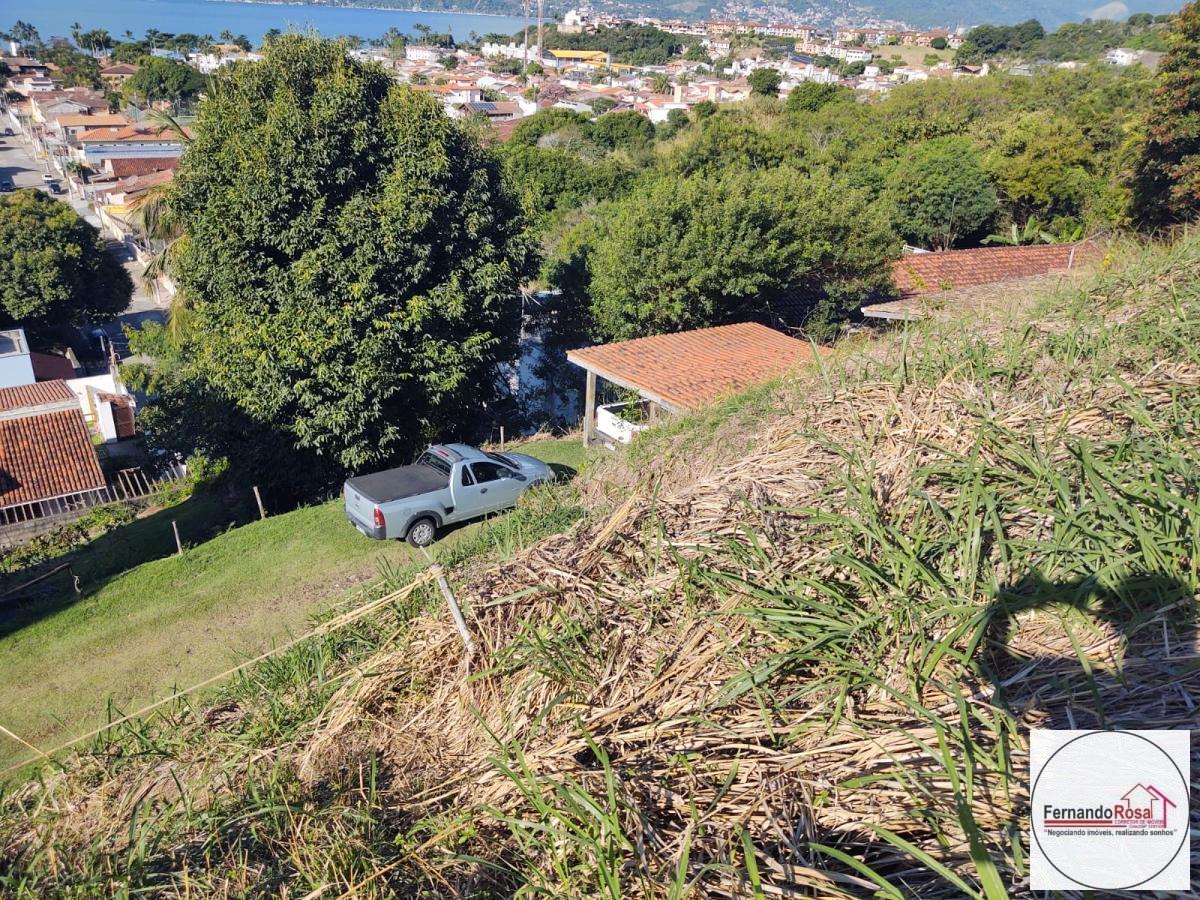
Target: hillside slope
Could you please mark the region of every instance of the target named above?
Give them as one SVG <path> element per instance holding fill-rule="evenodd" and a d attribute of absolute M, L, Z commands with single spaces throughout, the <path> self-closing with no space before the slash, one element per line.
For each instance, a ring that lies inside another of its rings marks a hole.
<path fill-rule="evenodd" d="M 593 510 L 580 524 L 497 563 L 474 560 L 454 576 L 479 649 L 471 659 L 430 587 L 400 594 L 386 612 L 253 671 L 209 711 L 172 710 L 168 718 L 124 732 L 5 797 L 0 828 L 7 891 L 347 895 L 755 896 L 997 897 L 1026 891 L 1027 734 L 1030 726 L 1190 727 L 1200 695 L 1194 632 L 1200 556 L 1200 239 L 1165 248 L 1131 251 L 1083 288 L 1071 283 L 1009 315 L 926 325 L 844 347 L 833 361 L 661 430 L 628 453 L 596 468 L 582 490 Z"/>

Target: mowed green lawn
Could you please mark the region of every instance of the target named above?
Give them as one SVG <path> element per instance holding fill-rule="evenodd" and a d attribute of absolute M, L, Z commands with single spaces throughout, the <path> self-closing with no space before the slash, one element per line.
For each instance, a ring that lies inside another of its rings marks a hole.
<path fill-rule="evenodd" d="M 64 573 L 53 596 L 36 603 L 0 609 L 0 724 L 43 750 L 104 724 L 109 702 L 124 713 L 218 673 L 302 632 L 314 614 L 377 575 L 381 561 L 403 564 L 420 560 L 419 554 L 402 541 L 377 542 L 360 535 L 346 520 L 339 499 L 230 529 L 175 555 L 169 520 L 177 519 L 186 545 L 218 514 L 212 498 L 200 497 L 105 535 L 74 560 L 74 571 L 81 576 L 85 594 L 77 600 Z M 578 470 L 585 457 L 578 439 L 534 442 L 518 449 L 552 463 Z M 29 750 L 0 734 L 0 769 L 29 757 Z M 474 524 L 450 531 L 442 538 L 441 547 L 461 541 L 478 527 Z M 138 554 L 161 557 L 133 566 Z"/>

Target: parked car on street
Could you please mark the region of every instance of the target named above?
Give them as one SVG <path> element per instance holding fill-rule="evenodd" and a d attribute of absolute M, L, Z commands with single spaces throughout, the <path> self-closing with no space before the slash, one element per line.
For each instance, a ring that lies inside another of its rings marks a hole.
<path fill-rule="evenodd" d="M 0 191 L 5 193 L 14 191 L 13 182 L 9 179 L 0 179 Z"/>
<path fill-rule="evenodd" d="M 12 127 L 5 127 L 3 132 L 4 136 L 13 136 L 14 134 Z"/>
<path fill-rule="evenodd" d="M 414 464 L 347 479 L 343 489 L 345 510 L 349 521 L 363 534 L 376 540 L 407 539 L 412 546 L 422 547 L 431 544 L 442 526 L 478 517 L 514 506 L 522 493 L 535 485 L 552 481 L 555 473 L 546 463 L 524 454 L 485 452 L 469 445 L 455 443 L 428 447 Z"/>
<path fill-rule="evenodd" d="M 42 173 L 41 177 L 42 181 L 47 183 L 51 182 L 55 180 L 55 176 L 50 173 Z"/>
<path fill-rule="evenodd" d="M 47 186 L 50 193 L 57 195 L 63 194 L 64 191 L 60 183 L 56 181 L 50 181 Z"/>

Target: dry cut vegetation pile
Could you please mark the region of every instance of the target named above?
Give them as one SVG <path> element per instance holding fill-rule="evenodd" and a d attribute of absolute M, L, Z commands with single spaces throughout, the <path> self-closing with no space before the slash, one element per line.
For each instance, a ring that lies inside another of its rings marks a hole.
<path fill-rule="evenodd" d="M 3 832 L 12 886 L 22 890 L 142 887 L 154 892 L 472 895 L 1001 897 L 1026 892 L 1027 739 L 1029 727 L 1194 727 L 1200 695 L 1195 628 L 1199 552 L 1200 242 L 1186 239 L 1171 247 L 1132 252 L 1084 286 L 1069 284 L 1004 316 L 928 325 L 844 350 L 833 362 L 676 425 L 592 472 L 582 491 L 600 513 L 493 566 L 476 566 L 456 579 L 478 647 L 468 660 L 447 614 L 408 595 L 371 632 L 329 651 L 330 676 L 306 666 L 262 676 L 207 715 L 189 710 L 104 746 L 6 798 Z"/>

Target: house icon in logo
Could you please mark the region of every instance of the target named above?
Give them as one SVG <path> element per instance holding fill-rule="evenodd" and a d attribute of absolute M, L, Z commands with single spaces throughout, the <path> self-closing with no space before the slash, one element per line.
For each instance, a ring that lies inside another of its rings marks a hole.
<path fill-rule="evenodd" d="M 1117 806 L 1115 818 L 1138 822 L 1144 826 L 1165 828 L 1167 819 L 1167 807 L 1176 808 L 1176 804 L 1158 789 L 1152 785 L 1137 784 L 1121 798 L 1123 806 Z"/>

